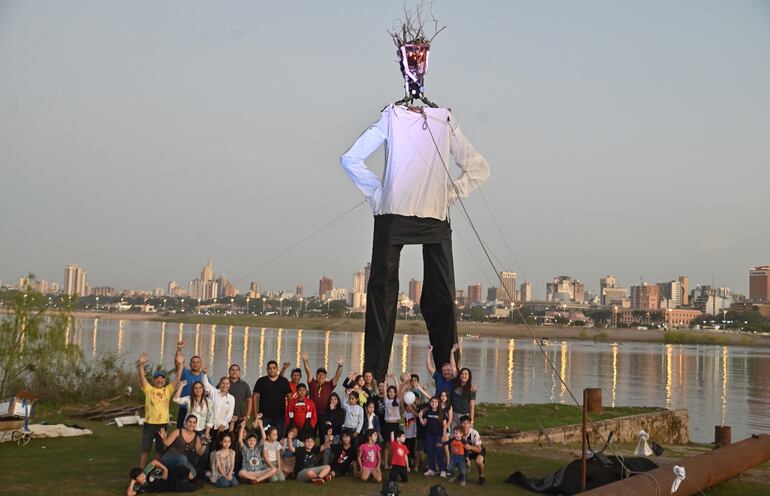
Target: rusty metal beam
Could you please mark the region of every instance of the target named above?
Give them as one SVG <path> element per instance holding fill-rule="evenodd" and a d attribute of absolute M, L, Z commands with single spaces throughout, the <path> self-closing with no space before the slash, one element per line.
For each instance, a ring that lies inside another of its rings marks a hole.
<path fill-rule="evenodd" d="M 692 496 L 717 484 L 737 476 L 754 467 L 770 460 L 770 435 L 759 435 L 728 446 L 721 447 L 706 453 L 683 459 L 675 463 L 662 466 L 643 475 L 638 475 L 579 494 L 587 496 L 666 496 L 671 494 L 671 486 L 674 479 L 673 466 L 678 465 L 686 469 L 686 478 L 680 485 L 674 496 Z"/>

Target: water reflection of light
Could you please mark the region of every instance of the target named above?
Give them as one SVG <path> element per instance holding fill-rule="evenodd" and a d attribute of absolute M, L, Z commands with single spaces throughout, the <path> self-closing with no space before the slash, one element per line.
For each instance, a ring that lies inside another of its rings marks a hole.
<path fill-rule="evenodd" d="M 69 341 L 71 329 L 72 324 L 73 320 L 72 318 L 69 318 L 65 329 L 65 346 L 69 346 Z M 24 339 L 22 339 L 21 342 L 21 347 L 23 350 L 24 346 Z M 25 332 L 23 333 L 22 334 L 22 338 L 25 338 L 26 332 Z M 21 325 L 24 326 L 24 324 Z"/>
<path fill-rule="evenodd" d="M 249 338 L 249 328 L 247 325 L 244 329 L 243 352 L 242 365 L 243 375 L 245 376 L 247 369 L 248 350 Z"/>
<path fill-rule="evenodd" d="M 194 349 L 194 353 L 197 357 L 199 354 L 200 331 L 200 324 L 196 324 L 195 328 Z"/>
<path fill-rule="evenodd" d="M 611 407 L 615 407 L 616 398 L 617 382 L 617 365 L 618 351 L 618 347 L 617 343 L 612 343 L 612 369 L 613 373 L 611 393 Z"/>
<path fill-rule="evenodd" d="M 119 320 L 118 325 L 118 337 L 117 350 L 118 354 L 122 353 L 123 341 L 124 328 L 125 322 L 124 320 Z"/>
<path fill-rule="evenodd" d="M 297 368 L 301 362 L 302 338 L 303 330 L 301 329 L 300 328 L 297 332 L 297 340 L 296 361 L 295 361 Z"/>
<path fill-rule="evenodd" d="M 325 330 L 324 351 L 324 368 L 328 368 L 329 351 L 330 337 L 330 332 L 328 329 L 326 332 Z"/>
<path fill-rule="evenodd" d="M 666 344 L 666 384 L 665 388 L 666 392 L 666 408 L 671 408 L 672 386 L 672 364 L 673 346 L 670 344 Z"/>
<path fill-rule="evenodd" d="M 178 338 L 177 342 L 185 341 L 184 340 L 184 324 L 180 322 L 179 325 Z"/>
<path fill-rule="evenodd" d="M 260 334 L 259 356 L 259 360 L 258 375 L 263 370 L 264 354 L 265 334 L 266 328 L 262 327 Z"/>
<path fill-rule="evenodd" d="M 359 361 L 359 369 L 363 375 L 364 369 L 363 371 L 364 363 L 364 348 L 365 340 L 363 334 L 360 339 Z"/>
<path fill-rule="evenodd" d="M 514 361 L 515 343 L 515 339 L 511 338 L 508 342 L 508 362 L 507 373 L 508 384 L 507 393 L 508 401 L 512 401 L 513 397 L 513 381 Z"/>
<path fill-rule="evenodd" d="M 722 353 L 722 380 L 721 403 L 721 425 L 724 426 L 727 413 L 727 389 L 728 369 L 727 365 L 728 359 L 728 350 L 727 346 L 723 346 Z"/>
<path fill-rule="evenodd" d="M 563 398 L 566 390 L 566 384 L 565 386 L 566 379 L 567 357 L 568 346 L 566 341 L 562 341 L 560 349 L 560 377 L 565 380 L 563 381 L 560 380 L 560 398 Z"/>
<path fill-rule="evenodd" d="M 408 340 L 409 336 L 405 333 L 402 338 L 401 363 L 401 372 L 404 373 L 407 371 L 408 363 L 407 364 L 408 350 Z"/>
<path fill-rule="evenodd" d="M 232 342 L 234 326 L 230 325 L 228 329 L 227 353 L 227 358 L 226 363 L 228 367 L 232 364 Z"/>
<path fill-rule="evenodd" d="M 216 325 L 211 325 L 210 333 L 209 352 L 209 370 L 215 370 L 214 366 L 215 358 L 215 347 L 216 329 Z"/>
<path fill-rule="evenodd" d="M 277 342 L 276 357 L 277 355 L 276 362 L 279 364 L 283 363 L 282 362 L 281 357 L 282 337 L 283 329 L 278 329 L 277 336 Z"/>
<path fill-rule="evenodd" d="M 166 322 L 162 322 L 161 329 L 160 343 L 159 362 L 161 365 L 163 362 L 164 356 L 165 338 L 166 326 Z"/>
<path fill-rule="evenodd" d="M 96 357 L 97 341 L 98 327 L 99 319 L 94 319 L 93 325 L 92 338 L 92 357 Z"/>

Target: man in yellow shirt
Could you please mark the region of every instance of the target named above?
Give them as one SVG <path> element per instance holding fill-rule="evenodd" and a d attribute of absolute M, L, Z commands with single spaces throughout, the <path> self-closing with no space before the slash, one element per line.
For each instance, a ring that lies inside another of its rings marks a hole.
<path fill-rule="evenodd" d="M 145 416 L 142 436 L 140 460 L 139 466 L 145 468 L 148 456 L 154 442 L 158 453 L 163 445 L 158 433 L 160 429 L 166 427 L 169 421 L 169 404 L 179 384 L 184 361 L 184 357 L 179 351 L 175 357 L 176 373 L 172 383 L 166 384 L 166 373 L 161 370 L 154 372 L 152 384 L 148 382 L 145 376 L 145 366 L 148 361 L 148 354 L 144 351 L 139 358 L 138 369 L 141 387 L 145 395 Z"/>

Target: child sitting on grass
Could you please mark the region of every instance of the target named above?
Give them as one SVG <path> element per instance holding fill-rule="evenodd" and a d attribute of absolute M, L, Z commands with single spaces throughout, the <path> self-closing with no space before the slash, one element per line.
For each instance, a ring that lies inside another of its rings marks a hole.
<path fill-rule="evenodd" d="M 287 437 L 281 441 L 281 446 L 282 468 L 285 480 L 293 476 L 296 461 L 295 450 L 303 446 L 303 443 L 297 439 L 298 431 L 297 427 L 290 427 L 287 432 Z"/>
<path fill-rule="evenodd" d="M 285 476 L 282 465 L 282 458 L 281 453 L 282 449 L 281 444 L 278 440 L 278 435 L 277 428 L 270 426 L 266 432 L 266 437 L 263 443 L 263 457 L 266 464 L 269 468 L 274 468 L 275 472 L 270 478 L 270 482 L 285 481 Z"/>
<path fill-rule="evenodd" d="M 234 487 L 238 486 L 238 479 L 234 476 L 235 462 L 235 451 L 231 449 L 232 443 L 232 437 L 229 433 L 225 433 L 220 440 L 221 445 L 219 450 L 213 453 L 211 457 L 211 475 L 210 480 L 217 486 L 223 488 Z"/>
<path fill-rule="evenodd" d="M 295 464 L 294 471 L 296 480 L 300 482 L 310 482 L 314 484 L 323 484 L 329 481 L 334 477 L 331 474 L 331 466 L 319 464 L 319 449 L 315 445 L 315 439 L 312 437 L 306 437 L 303 443 L 303 446 L 295 449 Z"/>
<path fill-rule="evenodd" d="M 262 450 L 262 446 L 258 443 L 256 434 L 249 432 L 244 442 L 245 426 L 245 422 L 241 424 L 239 432 L 239 444 L 243 460 L 242 467 L 238 474 L 239 477 L 252 484 L 256 484 L 270 478 L 275 472 L 275 468 L 270 468 L 263 462 L 261 454 Z M 264 438 L 264 433 L 262 425 L 262 420 L 258 418 L 257 423 L 261 430 Z"/>

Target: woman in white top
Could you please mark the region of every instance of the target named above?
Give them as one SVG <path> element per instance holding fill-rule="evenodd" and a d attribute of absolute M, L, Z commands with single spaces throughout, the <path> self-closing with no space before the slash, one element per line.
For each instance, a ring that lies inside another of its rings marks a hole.
<path fill-rule="evenodd" d="M 211 404 L 205 393 L 205 389 L 203 385 L 200 381 L 196 381 L 191 388 L 191 394 L 188 396 L 181 396 L 181 392 L 186 384 L 186 380 L 182 380 L 173 399 L 178 405 L 186 407 L 188 415 L 194 415 L 197 419 L 197 434 L 208 441 L 211 427 L 213 427 L 212 417 Z"/>
<path fill-rule="evenodd" d="M 230 427 L 233 416 L 235 401 L 234 397 L 229 393 L 230 381 L 228 376 L 223 376 L 218 383 L 218 388 L 213 388 L 205 373 L 201 381 L 206 389 L 211 403 L 211 416 L 212 428 L 214 432 L 213 441 L 214 449 L 218 449 L 220 445 L 219 443 L 222 436 Z"/>

